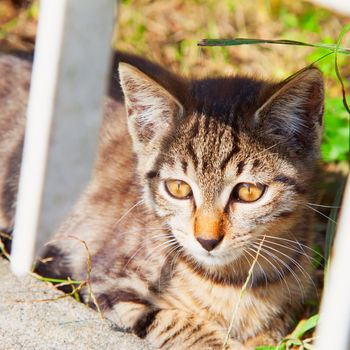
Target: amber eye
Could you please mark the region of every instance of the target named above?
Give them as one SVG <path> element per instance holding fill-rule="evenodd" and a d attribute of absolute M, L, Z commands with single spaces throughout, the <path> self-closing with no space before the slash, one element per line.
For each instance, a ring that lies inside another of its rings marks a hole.
<path fill-rule="evenodd" d="M 233 197 L 236 201 L 247 202 L 252 202 L 256 201 L 261 198 L 265 190 L 265 185 L 258 183 L 255 184 L 251 183 L 240 183 L 234 188 L 233 193 Z"/>
<path fill-rule="evenodd" d="M 179 199 L 186 199 L 190 198 L 192 194 L 192 190 L 190 186 L 185 182 L 180 180 L 166 180 L 165 182 L 165 186 L 168 193 L 173 197 Z"/>

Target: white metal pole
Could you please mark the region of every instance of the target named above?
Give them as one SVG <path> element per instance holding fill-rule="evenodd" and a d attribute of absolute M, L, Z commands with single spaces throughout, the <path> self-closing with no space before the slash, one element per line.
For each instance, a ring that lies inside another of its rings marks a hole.
<path fill-rule="evenodd" d="M 115 15 L 115 0 L 42 0 L 40 4 L 39 23 L 27 116 L 27 122 L 16 212 L 14 233 L 11 258 L 11 268 L 16 275 L 23 275 L 30 270 L 37 243 L 42 244 L 57 227 L 74 203 L 89 179 L 95 155 L 99 123 L 101 117 L 103 96 L 105 91 L 111 51 L 110 46 Z"/>
<path fill-rule="evenodd" d="M 343 15 L 350 15 L 350 1 L 346 0 L 310 0 L 322 6 L 324 6 L 337 12 Z"/>
<path fill-rule="evenodd" d="M 344 195 L 341 214 L 338 223 L 330 269 L 328 275 L 327 284 L 324 291 L 322 300 L 319 325 L 317 329 L 316 350 L 350 350 L 350 275 L 349 271 L 350 227 L 350 181 L 348 178 L 346 190 Z M 340 13 L 345 16 L 350 16 L 350 0 L 311 0 L 314 2 L 327 7 Z"/>
<path fill-rule="evenodd" d="M 19 275 L 26 273 L 30 268 L 33 257 L 44 183 L 49 140 L 54 106 L 57 79 L 64 23 L 64 18 L 67 0 L 54 1 L 44 0 L 40 6 L 40 17 L 36 42 L 36 46 L 27 116 L 27 121 L 18 197 L 11 260 L 12 270 Z"/>
<path fill-rule="evenodd" d="M 350 350 L 350 284 L 349 261 L 350 237 L 350 182 L 348 178 L 347 185 L 343 200 L 341 215 L 339 219 L 338 224 L 331 264 L 322 300 L 319 326 L 317 329 L 316 350 Z"/>

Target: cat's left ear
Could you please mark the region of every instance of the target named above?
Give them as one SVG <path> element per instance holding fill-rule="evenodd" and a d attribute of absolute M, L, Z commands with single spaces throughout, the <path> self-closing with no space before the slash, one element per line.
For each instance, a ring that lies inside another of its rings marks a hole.
<path fill-rule="evenodd" d="M 313 155 L 317 155 L 321 139 L 322 127 L 322 121 L 324 106 L 324 86 L 322 74 L 317 68 L 310 68 L 281 84 L 280 88 L 259 108 L 255 114 L 255 125 L 258 131 L 269 137 L 275 142 L 279 142 L 293 151 L 298 153 L 306 151 L 305 156 L 310 150 Z"/>
<path fill-rule="evenodd" d="M 123 90 L 128 118 L 129 131 L 133 140 L 134 145 L 136 152 L 144 152 L 149 144 L 153 141 L 159 140 L 170 128 L 173 123 L 175 118 L 183 114 L 183 108 L 179 101 L 169 92 L 159 84 L 135 67 L 125 63 L 120 63 L 119 68 L 120 82 Z"/>

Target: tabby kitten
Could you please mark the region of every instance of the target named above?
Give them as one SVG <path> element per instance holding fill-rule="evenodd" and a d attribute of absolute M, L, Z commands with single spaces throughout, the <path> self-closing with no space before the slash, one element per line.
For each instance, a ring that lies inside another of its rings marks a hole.
<path fill-rule="evenodd" d="M 87 251 L 81 241 L 86 242 L 91 256 L 91 283 L 100 308 L 106 316 L 150 342 L 157 349 L 254 349 L 257 345 L 277 343 L 288 331 L 293 317 L 312 288 L 311 246 L 313 241 L 311 213 L 304 209 L 312 197 L 316 162 L 319 154 L 323 107 L 323 82 L 321 74 L 316 68 L 307 69 L 289 80 L 275 83 L 243 77 L 230 77 L 190 80 L 172 74 L 158 66 L 135 56 L 121 54 L 115 58 L 110 90 L 107 98 L 96 167 L 89 186 L 42 257 L 53 259 L 38 264 L 38 271 L 44 275 L 64 278 L 85 279 Z M 251 268 L 251 275 L 242 299 L 240 293 Z M 88 300 L 87 289 L 82 296 Z"/>

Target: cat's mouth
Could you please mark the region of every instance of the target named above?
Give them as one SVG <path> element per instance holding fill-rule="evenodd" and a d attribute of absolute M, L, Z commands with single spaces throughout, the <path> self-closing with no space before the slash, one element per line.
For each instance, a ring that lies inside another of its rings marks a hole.
<path fill-rule="evenodd" d="M 233 262 L 242 256 L 243 252 L 241 246 L 236 247 L 228 247 L 225 243 L 224 239 L 212 249 L 206 249 L 192 234 L 187 234 L 181 230 L 175 229 L 172 233 L 173 238 L 177 241 L 181 248 L 187 256 L 194 260 L 203 265 L 210 266 L 222 266 L 227 265 Z"/>
<path fill-rule="evenodd" d="M 223 266 L 228 265 L 237 260 L 242 254 L 240 250 L 240 249 L 227 251 L 224 249 L 220 249 L 209 252 L 207 251 L 203 251 L 199 253 L 196 253 L 192 254 L 195 259 L 199 262 L 204 265 L 211 266 Z"/>

